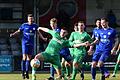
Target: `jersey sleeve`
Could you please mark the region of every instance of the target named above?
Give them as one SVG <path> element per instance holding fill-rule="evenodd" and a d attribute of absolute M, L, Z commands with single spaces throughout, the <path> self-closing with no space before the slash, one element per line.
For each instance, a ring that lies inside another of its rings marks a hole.
<path fill-rule="evenodd" d="M 22 24 L 19 28 L 20 31 L 23 31 L 24 29 L 24 24 Z"/>
<path fill-rule="evenodd" d="M 93 40 L 89 34 L 87 34 L 86 37 L 86 41 L 89 41 L 91 44 L 93 41 Z"/>
<path fill-rule="evenodd" d="M 55 33 L 55 31 L 49 29 L 48 33 L 52 35 L 52 37 Z"/>
<path fill-rule="evenodd" d="M 74 41 L 74 33 L 72 32 L 69 38 L 70 41 Z"/>

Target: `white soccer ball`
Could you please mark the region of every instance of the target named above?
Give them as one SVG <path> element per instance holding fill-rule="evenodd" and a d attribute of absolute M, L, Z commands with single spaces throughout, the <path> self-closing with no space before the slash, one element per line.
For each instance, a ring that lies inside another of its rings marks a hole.
<path fill-rule="evenodd" d="M 36 59 L 32 59 L 30 65 L 31 63 L 31 67 L 38 68 L 40 65 L 40 61 L 38 59 L 34 60 Z"/>

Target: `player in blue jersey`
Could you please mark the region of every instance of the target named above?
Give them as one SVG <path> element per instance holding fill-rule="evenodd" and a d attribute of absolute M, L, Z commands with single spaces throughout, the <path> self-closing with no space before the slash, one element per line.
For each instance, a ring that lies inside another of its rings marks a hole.
<path fill-rule="evenodd" d="M 95 28 L 93 30 L 92 38 L 94 41 L 96 37 L 97 38 L 98 33 L 101 28 L 102 28 L 101 25 L 101 19 L 99 18 L 95 20 Z M 88 53 L 90 56 L 94 51 L 93 50 L 93 46 L 90 46 L 90 50 L 89 48 Z M 98 46 L 98 42 L 95 46 L 97 47 Z"/>
<path fill-rule="evenodd" d="M 96 40 L 100 42 L 99 43 L 98 46 L 97 46 L 92 58 L 92 63 L 91 70 L 92 76 L 92 80 L 95 80 L 96 72 L 96 66 L 98 65 L 99 68 L 102 74 L 101 80 L 105 80 L 105 78 L 109 76 L 109 73 L 104 73 L 107 72 L 105 67 L 104 66 L 105 61 L 106 61 L 110 54 L 110 53 L 115 51 L 118 43 L 118 41 L 116 37 L 116 31 L 112 28 L 108 26 L 108 20 L 105 18 L 101 18 L 101 22 L 102 30 L 101 28 L 97 34 L 96 39 Z"/>
<path fill-rule="evenodd" d="M 19 29 L 15 32 L 10 34 L 10 37 L 12 37 L 22 33 L 22 56 L 23 56 L 21 64 L 22 74 L 23 79 L 27 78 L 28 80 L 29 78 L 29 68 L 31 57 L 33 53 L 34 49 L 34 39 L 35 33 L 36 33 L 38 28 L 37 24 L 34 23 L 34 19 L 32 14 L 28 14 L 27 20 L 29 21 L 27 22 L 22 24 Z M 42 33 L 39 33 L 41 38 L 45 40 L 45 38 L 40 34 Z"/>

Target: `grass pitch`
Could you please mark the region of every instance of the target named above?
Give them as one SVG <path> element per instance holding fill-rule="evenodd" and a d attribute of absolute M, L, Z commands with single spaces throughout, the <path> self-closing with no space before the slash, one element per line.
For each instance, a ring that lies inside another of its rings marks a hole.
<path fill-rule="evenodd" d="M 12 74 L 0 74 L 0 80 L 23 80 L 21 76 L 21 74 L 14 74 L 10 73 Z M 50 74 L 48 73 L 40 73 L 38 74 L 37 72 L 37 80 L 44 80 L 49 77 Z M 114 77 L 106 78 L 106 80 L 120 80 L 120 75 L 118 74 L 117 73 L 116 77 L 112 78 Z M 89 73 L 85 73 L 85 80 L 91 80 L 91 74 Z M 101 74 L 99 73 L 97 73 L 96 78 L 96 80 L 100 80 L 100 78 Z M 77 73 L 76 80 L 80 80 L 80 75 L 78 74 Z M 28 80 L 31 80 L 31 73 L 30 75 L 30 79 Z M 27 80 L 29 79 L 24 79 Z"/>

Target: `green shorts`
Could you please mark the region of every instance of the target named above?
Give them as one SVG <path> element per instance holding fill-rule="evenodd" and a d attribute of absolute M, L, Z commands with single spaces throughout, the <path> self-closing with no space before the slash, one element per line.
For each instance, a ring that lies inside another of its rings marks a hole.
<path fill-rule="evenodd" d="M 58 69 L 62 69 L 61 68 L 60 56 L 58 55 L 51 55 L 51 54 L 46 52 L 42 52 L 43 58 L 44 56 L 44 61 L 46 62 L 50 62 L 54 67 L 54 68 Z"/>
<path fill-rule="evenodd" d="M 76 62 L 82 64 L 83 60 L 85 56 L 85 54 L 74 54 L 73 57 L 73 62 Z"/>

